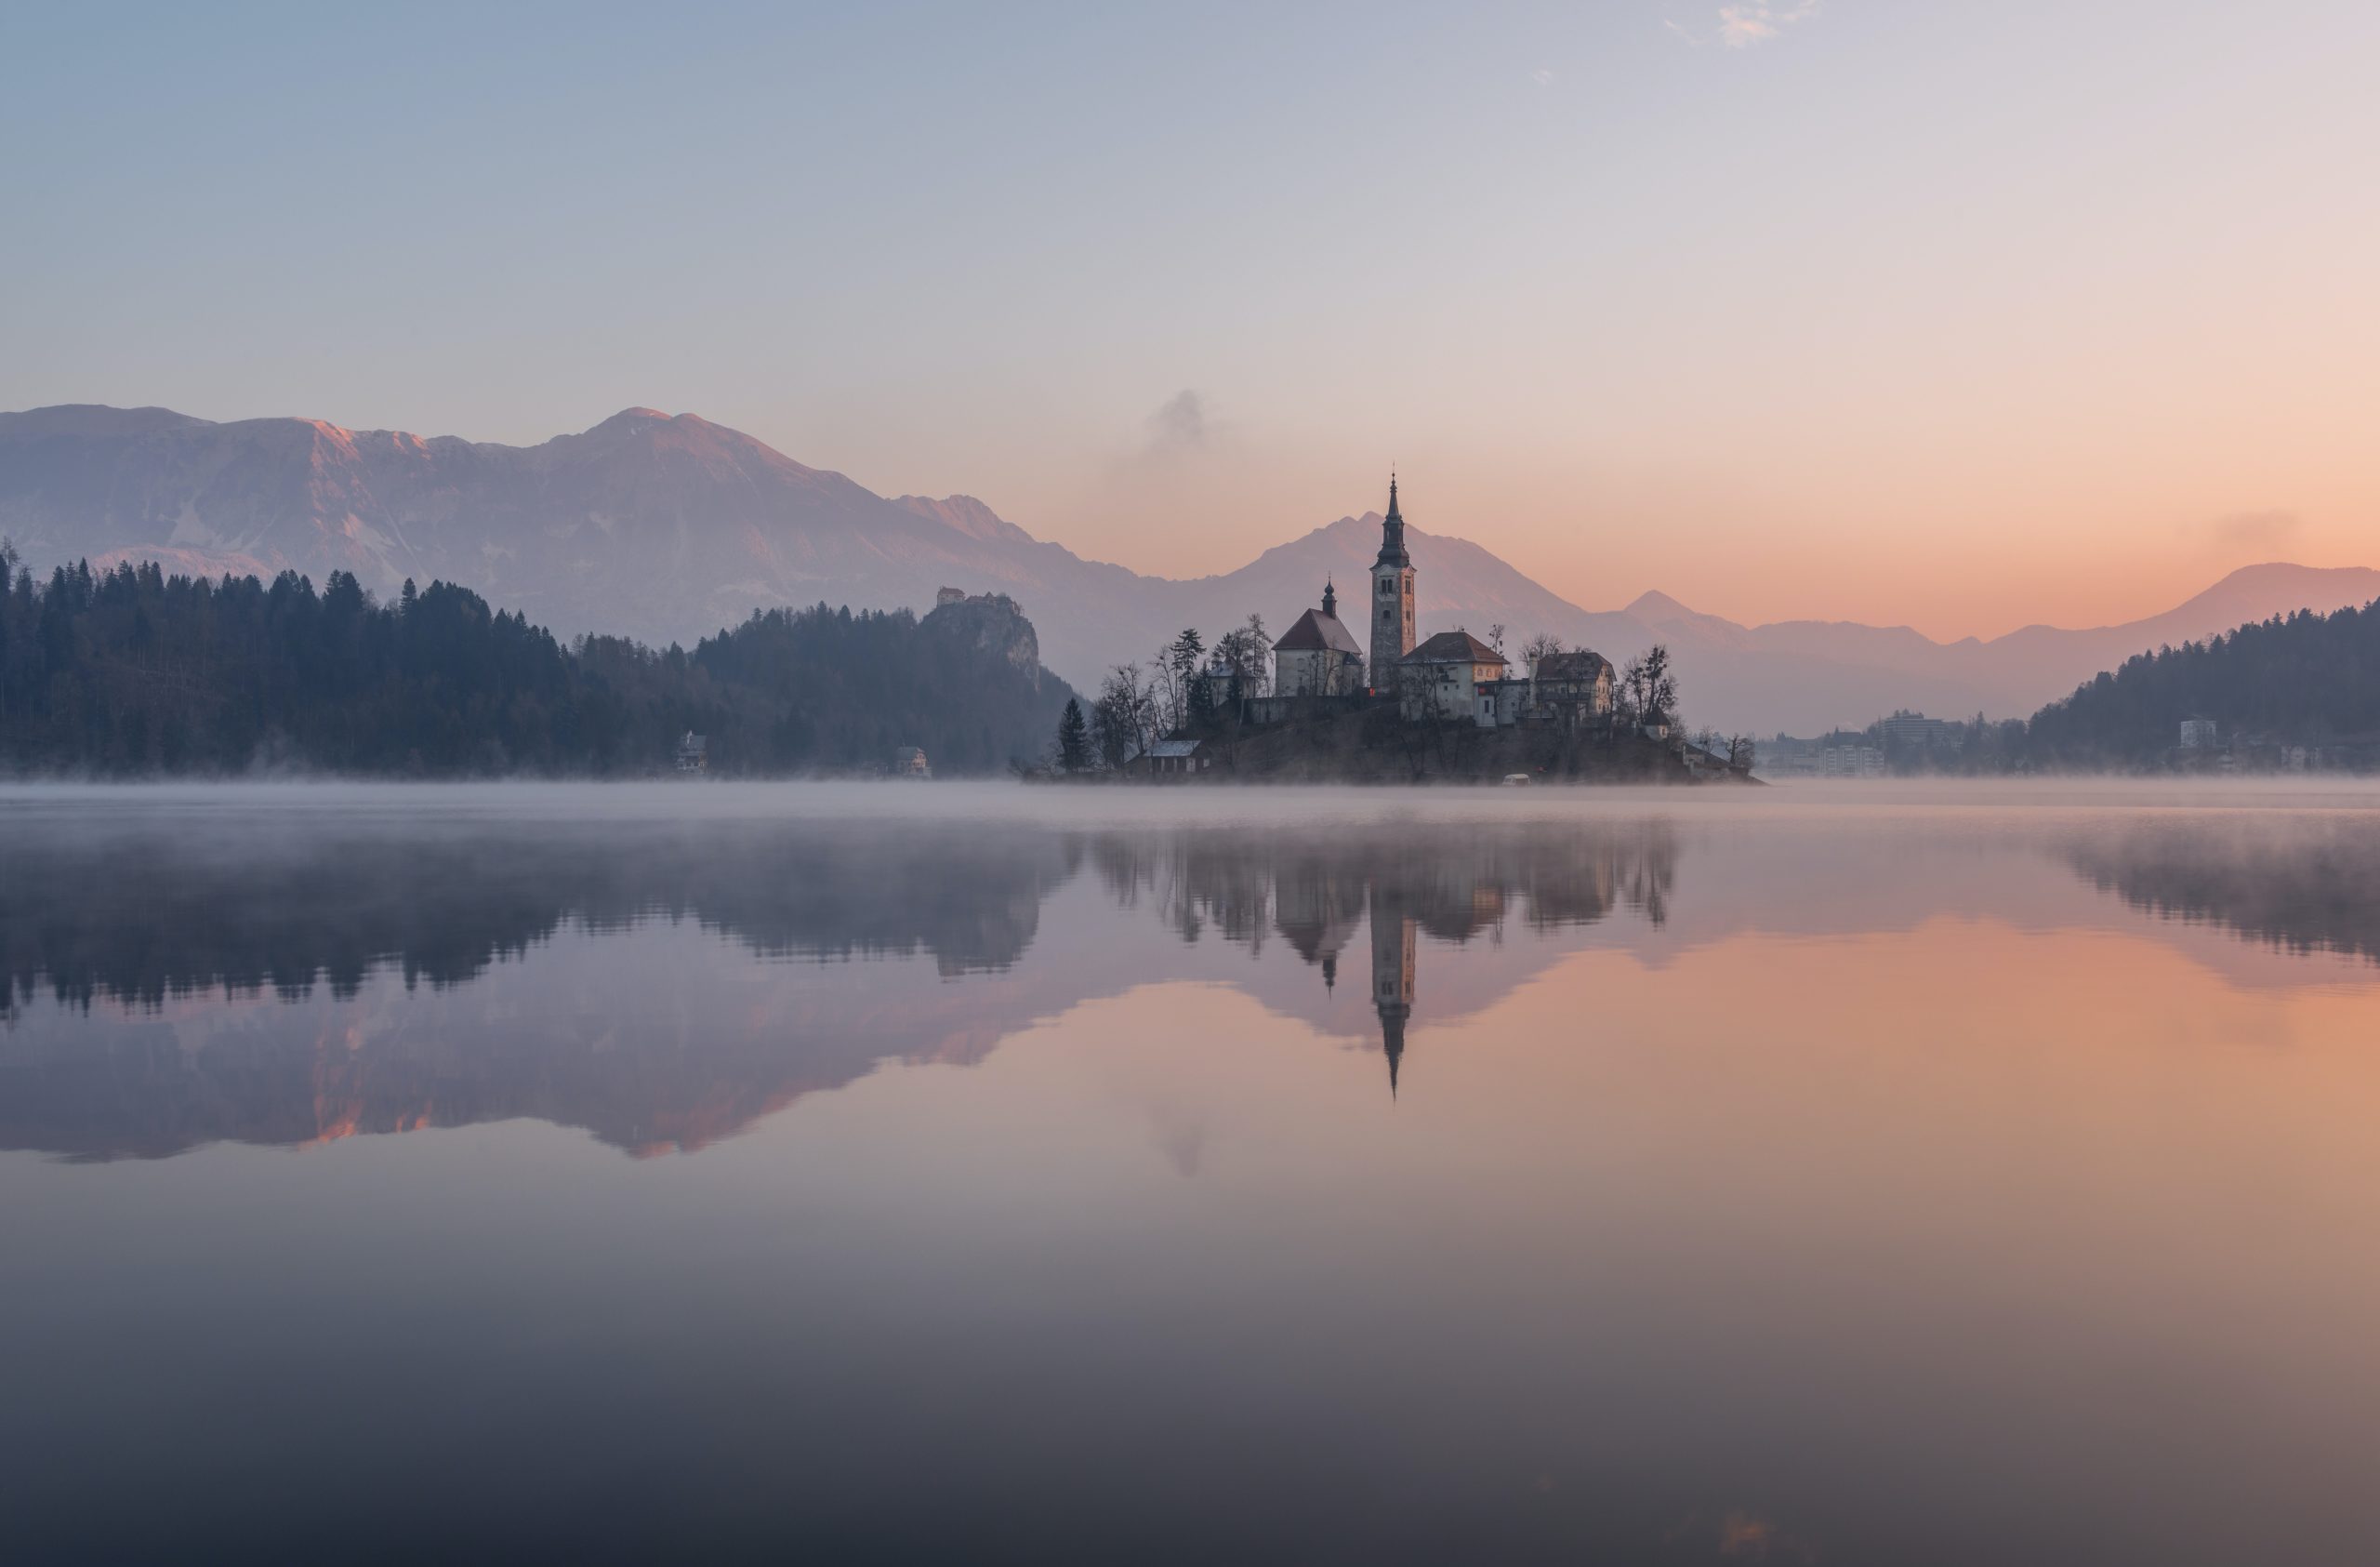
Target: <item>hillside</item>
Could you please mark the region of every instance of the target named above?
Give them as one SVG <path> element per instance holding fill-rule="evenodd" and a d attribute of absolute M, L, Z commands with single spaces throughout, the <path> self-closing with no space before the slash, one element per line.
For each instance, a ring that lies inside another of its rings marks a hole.
<path fill-rule="evenodd" d="M 1144 576 L 1039 539 L 974 497 L 885 497 L 701 418 L 632 407 L 586 431 L 524 448 L 282 418 L 213 423 L 164 409 L 73 405 L 0 415 L 0 529 L 37 563 L 87 558 L 99 566 L 151 560 L 187 575 L 349 574 L 385 597 L 407 578 L 456 582 L 567 636 L 599 631 L 681 644 L 760 609 L 828 602 L 868 610 L 921 609 L 943 585 L 1008 595 L 1035 621 L 1048 667 L 1087 688 L 1114 662 L 1144 658 L 1185 625 L 1212 635 L 1257 612 L 1277 631 L 1318 599 L 1324 579 L 1360 580 L 1377 547 L 1378 513 L 1341 516 L 1225 574 L 1183 580 Z M 1997 639 L 1936 643 L 1907 628 L 1798 620 L 1746 628 L 1653 591 L 1619 609 L 1593 611 L 1553 592 L 1474 541 L 1411 525 L 1422 630 L 1507 628 L 1509 647 L 1541 631 L 1622 661 L 1659 639 L 1673 647 L 1692 720 L 1731 730 L 1816 732 L 1907 707 L 1942 715 L 2023 714 L 2134 654 L 2304 607 L 2324 611 L 2380 595 L 2380 571 L 2271 564 L 2242 569 L 2173 611 L 2124 625 L 2083 630 L 2030 627 Z"/>
<path fill-rule="evenodd" d="M 2214 719 L 2222 738 L 2260 735 L 2297 745 L 2369 744 L 2380 734 L 2380 604 L 2320 615 L 2309 612 L 2242 626 L 2227 634 L 2134 657 L 2035 714 L 2030 728 L 2030 751 L 2039 764 L 2071 767 L 2137 766 L 2159 763 L 2177 742 L 2180 723 L 2190 716 Z"/>
<path fill-rule="evenodd" d="M 640 776 L 669 769 L 678 737 L 691 729 L 707 737 L 710 771 L 735 776 L 885 772 L 899 746 L 920 746 L 943 773 L 992 773 L 1039 755 L 1071 691 L 1039 666 L 1034 630 L 1011 601 L 990 596 L 941 605 L 926 616 L 826 608 L 757 614 L 685 652 L 597 637 L 565 649 L 549 632 L 462 588 L 440 582 L 376 604 L 352 573 L 334 570 L 321 592 L 292 572 L 273 579 L 166 577 L 156 565 L 59 568 L 41 585 L 0 562 L 0 773 L 219 775 L 284 767 L 371 776 Z"/>

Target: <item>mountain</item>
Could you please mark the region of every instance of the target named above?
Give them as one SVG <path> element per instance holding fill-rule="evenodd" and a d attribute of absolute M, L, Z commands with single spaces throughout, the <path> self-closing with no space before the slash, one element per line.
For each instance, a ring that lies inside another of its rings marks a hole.
<path fill-rule="evenodd" d="M 407 578 L 454 580 L 564 635 L 603 631 L 686 644 L 760 608 L 817 604 L 925 608 L 945 585 L 1013 597 L 1036 625 L 1047 666 L 1077 685 L 1093 688 L 1105 666 L 1145 657 L 1185 625 L 1212 637 L 1255 612 L 1276 632 L 1318 601 L 1325 579 L 1360 585 L 1378 543 L 1379 515 L 1342 516 L 1223 575 L 1183 580 L 1142 576 L 1038 539 L 972 496 L 886 498 L 695 416 L 632 407 L 587 431 L 524 448 L 281 418 L 215 423 L 163 409 L 71 405 L 0 415 L 0 525 L 31 561 L 152 559 L 182 573 L 350 572 L 385 597 Z M 1650 592 L 1620 610 L 1590 611 L 1552 592 L 1476 543 L 1409 525 L 1422 630 L 1506 628 L 1508 649 L 1541 631 L 1623 661 L 1658 639 L 1673 650 L 1690 720 L 1731 730 L 1816 732 L 1909 707 L 1942 715 L 2025 714 L 2134 654 L 2298 608 L 2330 609 L 2380 596 L 2380 571 L 2272 565 L 2246 568 L 2168 613 L 2127 625 L 2076 631 L 2034 626 L 1994 640 L 1937 644 L 1910 629 L 1800 620 L 1748 628 Z"/>

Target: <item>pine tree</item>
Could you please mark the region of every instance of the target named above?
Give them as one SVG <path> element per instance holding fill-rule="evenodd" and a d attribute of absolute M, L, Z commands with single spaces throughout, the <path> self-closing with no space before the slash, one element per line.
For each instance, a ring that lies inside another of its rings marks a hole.
<path fill-rule="evenodd" d="M 1058 766 L 1063 773 L 1075 774 L 1087 770 L 1091 762 L 1091 747 L 1087 723 L 1078 699 L 1069 697 L 1064 710 L 1057 731 Z"/>

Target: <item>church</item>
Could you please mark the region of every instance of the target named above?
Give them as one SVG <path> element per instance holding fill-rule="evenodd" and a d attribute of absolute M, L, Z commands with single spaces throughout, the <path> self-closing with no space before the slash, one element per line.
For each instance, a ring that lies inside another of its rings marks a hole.
<path fill-rule="evenodd" d="M 1276 662 L 1275 694 L 1281 697 L 1356 697 L 1364 694 L 1364 654 L 1359 644 L 1338 617 L 1335 585 L 1327 581 L 1320 610 L 1307 609 L 1274 644 Z"/>
<path fill-rule="evenodd" d="M 1459 628 L 1419 639 L 1417 620 L 1417 571 L 1408 547 L 1396 478 L 1392 476 L 1380 548 L 1369 572 L 1368 603 L 1363 611 L 1369 651 L 1340 616 L 1335 583 L 1327 581 L 1319 609 L 1307 608 L 1275 644 L 1275 692 L 1256 708 L 1264 722 L 1288 717 L 1291 703 L 1315 698 L 1394 700 L 1402 717 L 1414 723 L 1469 722 L 1480 727 L 1512 726 L 1527 717 L 1580 719 L 1608 715 L 1611 704 L 1611 671 L 1607 661 L 1584 650 L 1558 656 L 1560 677 L 1542 693 L 1535 677 L 1554 671 L 1536 671 L 1515 679 L 1502 652 Z"/>

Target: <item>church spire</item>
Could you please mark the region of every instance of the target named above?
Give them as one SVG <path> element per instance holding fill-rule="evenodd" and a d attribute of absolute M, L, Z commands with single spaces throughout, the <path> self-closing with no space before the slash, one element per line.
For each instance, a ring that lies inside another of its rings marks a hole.
<path fill-rule="evenodd" d="M 1322 612 L 1326 617 L 1336 618 L 1337 611 L 1336 606 L 1335 583 L 1327 577 L 1325 592 L 1322 599 Z"/>
<path fill-rule="evenodd" d="M 1399 508 L 1396 478 L 1393 470 L 1387 511 L 1383 520 L 1382 547 L 1375 563 L 1376 567 L 1384 565 L 1404 566 L 1410 564 L 1405 546 L 1404 536 L 1405 523 Z"/>

